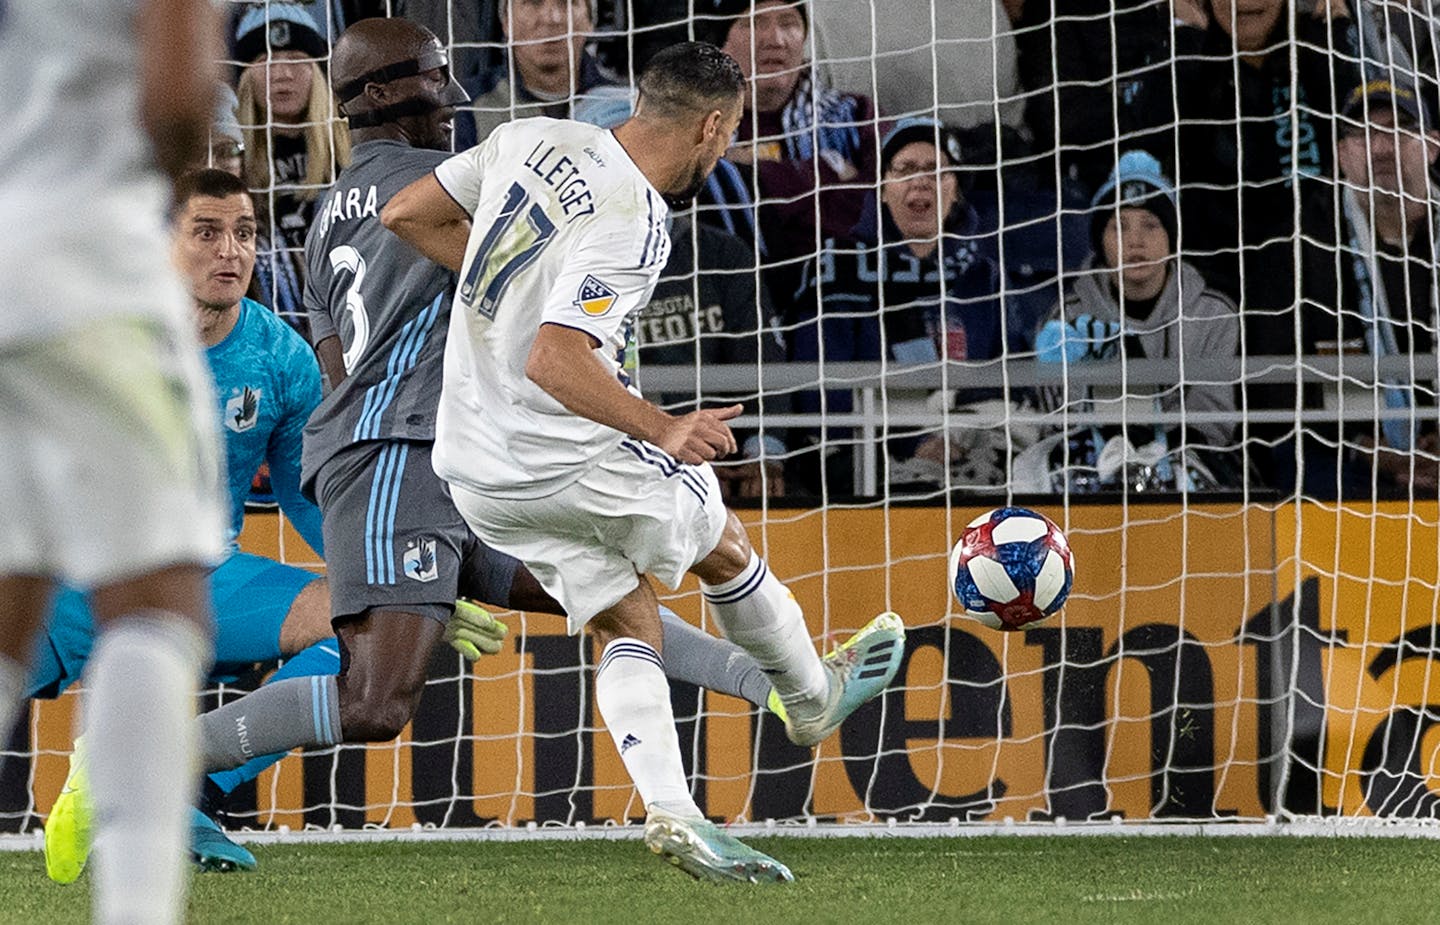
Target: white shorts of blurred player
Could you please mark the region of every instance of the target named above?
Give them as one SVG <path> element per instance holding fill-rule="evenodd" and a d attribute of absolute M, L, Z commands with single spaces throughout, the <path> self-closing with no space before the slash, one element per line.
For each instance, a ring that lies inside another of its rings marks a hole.
<path fill-rule="evenodd" d="M 544 588 L 566 609 L 570 634 L 577 634 L 594 615 L 614 605 L 637 586 L 637 572 L 651 575 L 671 589 L 677 589 L 687 571 L 717 547 L 728 516 L 714 472 L 709 465 L 685 466 L 649 443 L 627 438 L 608 452 L 578 480 L 553 495 L 537 499 L 491 498 L 452 484 L 452 494 L 458 510 L 481 541 L 524 562 Z"/>
<path fill-rule="evenodd" d="M 227 538 L 220 489 L 216 404 L 204 362 L 190 334 L 171 331 L 151 318 L 104 317 L 55 337 L 0 345 L 0 575 L 46 575 L 86 588 L 101 586 L 175 564 L 214 564 L 223 555 Z"/>

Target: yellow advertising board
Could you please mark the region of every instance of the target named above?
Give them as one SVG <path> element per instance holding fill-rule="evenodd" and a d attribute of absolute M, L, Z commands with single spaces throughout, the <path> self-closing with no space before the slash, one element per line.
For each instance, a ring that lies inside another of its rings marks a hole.
<path fill-rule="evenodd" d="M 1268 507 L 1157 502 L 1041 508 L 1066 529 L 1076 556 L 1076 588 L 1062 617 L 1024 632 L 998 633 L 958 614 L 946 588 L 945 555 L 967 521 L 988 507 L 776 510 L 744 513 L 757 546 L 803 607 L 815 636 L 839 640 L 883 609 L 901 613 L 910 632 L 906 660 L 890 694 L 865 708 L 812 754 L 788 744 L 778 723 L 741 701 L 678 686 L 675 697 L 682 744 L 701 805 L 713 816 L 737 820 L 800 817 L 921 820 L 1246 818 L 1277 811 L 1428 814 L 1440 786 L 1433 760 L 1440 739 L 1422 705 L 1440 702 L 1440 671 L 1430 670 L 1440 566 L 1435 507 L 1375 506 L 1343 513 L 1313 505 Z M 598 822 L 644 815 L 592 701 L 589 642 L 568 637 L 556 616 L 511 614 L 512 644 L 468 674 L 449 651 L 438 654 L 419 717 L 399 742 L 288 760 L 262 775 L 253 795 L 260 822 L 275 824 L 457 825 Z M 39 708 L 35 794 L 42 813 L 62 782 L 70 697 Z M 249 551 L 273 555 L 282 536 L 290 560 L 312 561 L 293 532 L 281 534 L 272 516 L 251 516 L 243 542 Z M 708 629 L 693 585 L 668 600 L 678 614 Z"/>

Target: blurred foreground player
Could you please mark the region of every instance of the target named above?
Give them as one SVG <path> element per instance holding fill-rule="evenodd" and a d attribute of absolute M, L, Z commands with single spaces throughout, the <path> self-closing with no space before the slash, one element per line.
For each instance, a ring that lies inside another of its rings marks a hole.
<path fill-rule="evenodd" d="M 172 212 L 171 253 L 191 300 L 193 324 L 202 342 L 217 397 L 214 412 L 220 421 L 227 464 L 229 549 L 209 578 L 216 625 L 212 683 L 229 683 L 258 664 L 286 663 L 270 680 L 336 673 L 339 653 L 329 623 L 329 597 L 324 580 L 313 572 L 240 551 L 235 541 L 242 527 L 252 474 L 265 462 L 281 509 L 310 547 L 323 554 L 319 510 L 299 492 L 303 427 L 321 398 L 320 374 L 313 352 L 302 337 L 268 308 L 245 297 L 255 266 L 257 222 L 253 200 L 242 180 L 220 169 L 187 171 L 177 182 Z M 85 595 L 75 588 L 60 588 L 32 665 L 27 697 L 53 698 L 77 681 L 92 649 L 96 629 Z M 56 882 L 71 883 L 83 870 L 89 849 L 90 810 L 85 783 L 86 761 L 82 743 L 77 741 L 69 776 L 45 823 L 46 874 Z M 251 852 L 229 840 L 211 817 L 197 810 L 192 814 L 191 852 L 202 870 L 253 870 L 257 864 Z M 212 776 L 205 789 L 215 800 L 253 778 L 284 755 L 258 756 L 238 770 Z"/>
<path fill-rule="evenodd" d="M 181 286 L 168 263 L 164 218 L 171 178 L 204 151 L 216 76 L 208 63 L 220 58 L 218 26 L 209 0 L 97 0 L 84 4 L 7 0 L 0 14 L 0 220 L 7 238 L 0 252 L 0 520 L 0 728 L 10 729 L 23 696 L 31 643 L 58 580 L 88 589 L 100 636 L 85 674 L 84 716 L 96 817 L 93 916 L 101 923 L 168 923 L 180 920 L 186 891 L 186 831 L 194 781 L 194 697 L 210 648 L 211 620 L 206 574 L 224 551 L 224 532 L 212 398 Z"/>

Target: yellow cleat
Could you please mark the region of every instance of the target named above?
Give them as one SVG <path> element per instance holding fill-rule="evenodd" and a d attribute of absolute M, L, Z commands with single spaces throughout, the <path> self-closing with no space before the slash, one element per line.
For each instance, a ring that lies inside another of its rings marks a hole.
<path fill-rule="evenodd" d="M 766 708 L 784 723 L 788 723 L 788 715 L 783 702 L 780 697 L 778 692 L 772 688 L 767 698 Z"/>
<path fill-rule="evenodd" d="M 82 740 L 77 738 L 70 758 L 68 775 L 44 825 L 44 854 L 47 874 L 52 881 L 63 884 L 71 883 L 78 879 L 85 867 L 91 843 L 90 827 L 92 815 Z"/>

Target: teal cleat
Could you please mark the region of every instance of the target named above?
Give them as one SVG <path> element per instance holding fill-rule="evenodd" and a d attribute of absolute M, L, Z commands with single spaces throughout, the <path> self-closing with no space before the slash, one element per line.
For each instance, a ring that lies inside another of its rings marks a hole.
<path fill-rule="evenodd" d="M 904 652 L 905 629 L 900 616 L 887 612 L 876 617 L 857 633 L 822 659 L 822 663 L 830 677 L 830 690 L 825 704 L 814 715 L 805 715 L 803 705 L 796 704 L 778 711 L 785 723 L 787 735 L 797 746 L 811 747 L 824 740 L 863 704 L 883 692 L 898 671 Z"/>
<path fill-rule="evenodd" d="M 224 873 L 238 871 L 255 871 L 258 866 L 257 860 L 249 850 L 231 840 L 213 819 L 198 809 L 193 809 L 191 828 L 191 856 L 200 871 Z"/>
<path fill-rule="evenodd" d="M 643 838 L 650 850 L 697 879 L 721 883 L 792 883 L 795 877 L 784 864 L 743 844 L 706 819 L 681 817 L 654 808 L 648 814 Z"/>

